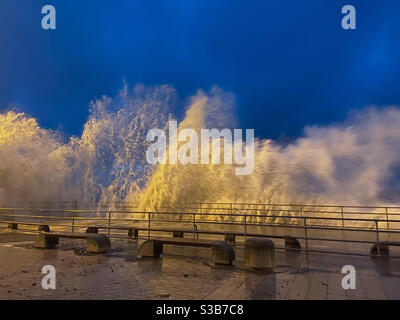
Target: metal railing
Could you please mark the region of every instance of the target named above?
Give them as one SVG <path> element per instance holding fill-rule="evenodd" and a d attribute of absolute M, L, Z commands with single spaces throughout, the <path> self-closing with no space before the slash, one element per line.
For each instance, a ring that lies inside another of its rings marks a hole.
<path fill-rule="evenodd" d="M 252 210 L 240 206 L 260 206 L 260 204 L 230 204 L 220 204 L 219 208 L 210 208 L 202 204 L 200 208 L 193 209 L 193 204 L 188 204 L 181 210 L 173 210 L 169 207 L 155 211 L 135 211 L 125 207 L 120 210 L 102 210 L 102 208 L 94 210 L 18 208 L 0 208 L 0 223 L 18 222 L 22 225 L 26 224 L 22 231 L 33 232 L 36 224 L 48 224 L 56 228 L 79 232 L 90 226 L 95 226 L 105 230 L 110 237 L 121 237 L 124 228 L 138 228 L 147 232 L 147 237 L 158 234 L 178 230 L 182 230 L 193 233 L 193 237 L 219 237 L 227 233 L 235 234 L 238 238 L 257 237 L 265 237 L 275 239 L 278 243 L 283 241 L 286 235 L 294 236 L 303 243 L 303 250 L 307 252 L 322 252 L 348 254 L 369 255 L 369 250 L 366 246 L 377 245 L 378 255 L 382 242 L 400 243 L 400 219 L 391 219 L 400 216 L 400 207 L 369 207 L 347 206 L 313 205 L 262 204 L 262 211 L 257 207 Z"/>
<path fill-rule="evenodd" d="M 356 217 L 374 219 L 385 219 L 387 229 L 392 229 L 391 221 L 400 222 L 400 207 L 392 206 L 361 206 L 339 205 L 299 204 L 254 203 L 217 203 L 208 202 L 204 203 L 182 203 L 166 204 L 157 208 L 156 211 L 169 212 L 179 211 L 186 212 L 206 213 L 211 211 L 216 212 L 230 213 L 233 215 L 243 212 L 252 213 L 259 215 L 266 215 L 270 214 L 271 216 L 279 214 L 294 215 L 305 215 L 334 216 L 342 218 L 343 225 L 346 217 Z M 138 202 L 99 202 L 92 210 L 97 211 L 120 210 L 125 212 L 129 212 L 138 208 Z M 55 210 L 59 209 L 70 210 L 76 209 L 81 205 L 75 201 L 73 202 L 39 202 L 28 209 L 37 208 L 41 209 L 45 208 Z M 400 229 L 400 224 L 395 224 L 392 228 Z"/>
<path fill-rule="evenodd" d="M 398 218 L 396 222 L 400 222 L 400 207 L 392 206 L 361 206 L 339 205 L 298 204 L 252 203 L 208 203 L 177 203 L 156 208 L 160 211 L 171 211 L 182 210 L 185 212 L 191 211 L 202 212 L 216 211 L 221 212 L 229 212 L 233 215 L 245 211 L 261 215 L 265 215 L 269 214 L 274 215 L 276 212 L 289 214 L 294 213 L 310 215 L 311 214 L 326 215 L 330 216 L 335 215 L 342 218 L 343 227 L 345 222 L 346 217 L 358 216 L 367 217 L 371 219 L 382 218 L 386 219 L 386 228 L 390 229 L 390 222 L 397 219 L 392 218 Z M 128 211 L 138 207 L 138 203 L 134 202 L 103 202 L 99 204 L 99 208 L 105 208 L 124 209 Z M 400 224 L 395 227 L 395 229 L 400 229 Z"/>

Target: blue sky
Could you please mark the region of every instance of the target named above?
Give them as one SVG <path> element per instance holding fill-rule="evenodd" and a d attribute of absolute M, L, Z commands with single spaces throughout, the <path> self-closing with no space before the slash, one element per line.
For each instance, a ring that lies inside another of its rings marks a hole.
<path fill-rule="evenodd" d="M 169 83 L 174 85 L 182 99 L 202 88 L 206 90 L 215 84 L 236 94 L 237 110 L 242 128 L 255 128 L 257 136 L 276 138 L 299 136 L 305 125 L 325 124 L 343 120 L 350 109 L 361 108 L 373 104 L 381 106 L 400 104 L 400 40 L 400 1 L 284 0 L 280 1 L 228 0 L 118 0 L 114 1 L 66 0 L 0 0 L 0 108 L 5 111 L 10 104 L 39 119 L 41 125 L 55 129 L 60 128 L 68 134 L 79 134 L 88 115 L 88 105 L 91 100 L 104 94 L 114 97 L 125 79 L 129 85 L 143 83 L 148 85 Z M 53 31 L 41 30 L 41 7 L 46 4 L 55 5 L 57 12 L 57 29 Z M 353 4 L 357 11 L 357 30 L 342 30 L 341 25 L 341 7 L 346 4 Z"/>

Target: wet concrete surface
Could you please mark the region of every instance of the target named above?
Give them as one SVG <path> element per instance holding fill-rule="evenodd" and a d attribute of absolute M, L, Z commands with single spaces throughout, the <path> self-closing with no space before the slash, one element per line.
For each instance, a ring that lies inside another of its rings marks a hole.
<path fill-rule="evenodd" d="M 243 248 L 240 244 L 235 248 L 237 259 L 232 267 L 213 266 L 209 258 L 210 252 L 208 248 L 171 247 L 167 246 L 162 259 L 137 259 L 138 244 L 143 240 L 111 239 L 112 248 L 107 254 L 88 254 L 84 252 L 85 242 L 65 239 L 61 239 L 57 250 L 36 249 L 32 246 L 35 235 L 28 235 L 18 232 L 0 231 L 0 299 L 400 299 L 400 259 L 375 258 L 343 255 L 313 253 L 309 254 L 276 250 L 276 267 L 273 272 L 263 273 L 246 270 L 243 261 Z M 340 271 L 344 265 L 353 265 L 356 270 L 356 290 L 344 290 L 341 285 L 344 275 Z M 41 272 L 43 265 L 53 265 L 56 270 L 56 290 L 44 290 L 41 285 L 42 279 L 45 275 Z"/>

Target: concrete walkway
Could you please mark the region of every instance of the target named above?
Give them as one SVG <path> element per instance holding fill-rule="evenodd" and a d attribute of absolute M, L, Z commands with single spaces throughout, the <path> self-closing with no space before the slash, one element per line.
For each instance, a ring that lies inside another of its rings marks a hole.
<path fill-rule="evenodd" d="M 258 273 L 247 271 L 243 264 L 243 251 L 241 247 L 236 248 L 237 259 L 233 267 L 215 267 L 211 265 L 208 249 L 183 247 L 166 247 L 165 257 L 159 260 L 137 260 L 136 255 L 138 246 L 137 241 L 112 239 L 112 248 L 109 253 L 97 255 L 84 253 L 84 241 L 61 240 L 59 250 L 42 250 L 33 248 L 33 236 L 3 231 L 0 235 L 0 299 L 400 299 L 400 259 L 375 259 L 364 257 L 324 254 L 287 253 L 280 250 L 276 252 L 277 266 L 273 273 Z M 44 265 L 53 265 L 57 270 L 57 290 L 44 290 L 41 286 L 43 275 L 40 271 Z M 341 273 L 341 267 L 351 264 L 356 268 L 356 290 L 343 290 L 340 283 L 345 275 Z"/>

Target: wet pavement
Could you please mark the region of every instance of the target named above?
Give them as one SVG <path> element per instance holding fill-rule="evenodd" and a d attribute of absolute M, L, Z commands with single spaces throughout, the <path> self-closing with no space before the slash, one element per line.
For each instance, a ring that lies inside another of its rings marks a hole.
<path fill-rule="evenodd" d="M 333 254 L 286 252 L 282 250 L 276 250 L 276 267 L 272 273 L 263 273 L 246 270 L 243 263 L 243 246 L 236 246 L 236 259 L 233 267 L 213 266 L 209 258 L 210 250 L 205 248 L 172 247 L 166 246 L 165 253 L 162 259 L 137 259 L 137 249 L 142 240 L 117 239 L 111 238 L 112 248 L 107 254 L 88 254 L 84 252 L 85 245 L 84 241 L 61 239 L 59 248 L 55 250 L 37 249 L 33 247 L 34 236 L 10 231 L 0 231 L 0 299 L 400 299 L 400 259 L 375 258 Z M 56 270 L 56 290 L 44 290 L 41 285 L 42 279 L 45 275 L 41 272 L 43 265 L 53 265 Z M 343 265 L 353 265 L 356 270 L 356 289 L 344 290 L 341 285 L 344 276 L 341 272 Z"/>

